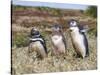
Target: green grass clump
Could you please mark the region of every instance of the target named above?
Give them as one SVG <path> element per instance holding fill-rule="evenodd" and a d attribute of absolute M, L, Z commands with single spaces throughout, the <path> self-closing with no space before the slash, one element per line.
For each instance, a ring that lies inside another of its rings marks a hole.
<path fill-rule="evenodd" d="M 85 13 L 89 16 L 94 17 L 92 18 L 97 18 L 97 7 L 95 6 L 90 6 L 86 9 Z"/>
<path fill-rule="evenodd" d="M 24 47 L 28 45 L 29 41 L 27 35 L 20 33 L 21 34 L 17 34 L 14 39 L 13 42 L 13 46 L 20 47 Z"/>
<path fill-rule="evenodd" d="M 91 28 L 88 32 L 89 35 L 92 36 L 93 36 L 97 34 L 97 30 L 95 28 Z"/>

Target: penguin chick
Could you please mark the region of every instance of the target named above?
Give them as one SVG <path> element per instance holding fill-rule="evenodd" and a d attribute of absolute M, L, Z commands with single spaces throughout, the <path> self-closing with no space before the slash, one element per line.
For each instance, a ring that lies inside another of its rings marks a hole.
<path fill-rule="evenodd" d="M 66 46 L 66 42 L 65 37 L 64 37 L 62 32 L 61 31 L 61 26 L 59 25 L 54 25 L 52 28 L 52 34 L 51 39 L 53 44 L 54 50 L 53 51 L 54 55 L 65 54 Z"/>

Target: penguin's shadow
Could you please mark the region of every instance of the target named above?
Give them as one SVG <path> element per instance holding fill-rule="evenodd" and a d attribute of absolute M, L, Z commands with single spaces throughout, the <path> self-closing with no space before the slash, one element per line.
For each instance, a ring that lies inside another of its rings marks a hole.
<path fill-rule="evenodd" d="M 73 56 L 73 57 L 78 58 L 83 58 L 79 55 L 74 53 Z"/>

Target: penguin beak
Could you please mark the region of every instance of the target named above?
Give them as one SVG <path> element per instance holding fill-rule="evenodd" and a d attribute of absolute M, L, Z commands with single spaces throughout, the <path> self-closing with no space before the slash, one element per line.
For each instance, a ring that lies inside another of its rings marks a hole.
<path fill-rule="evenodd" d="M 70 28 L 70 32 L 72 32 L 72 30 Z"/>
<path fill-rule="evenodd" d="M 72 28 L 69 28 L 68 31 L 72 32 Z"/>

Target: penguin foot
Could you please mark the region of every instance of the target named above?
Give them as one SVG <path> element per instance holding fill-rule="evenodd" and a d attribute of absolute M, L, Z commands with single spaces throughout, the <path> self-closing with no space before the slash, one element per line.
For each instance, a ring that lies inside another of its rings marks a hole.
<path fill-rule="evenodd" d="M 72 55 L 76 58 L 80 58 L 82 57 L 78 54 L 74 54 Z"/>
<path fill-rule="evenodd" d="M 88 54 L 84 57 L 89 57 L 89 54 Z"/>

